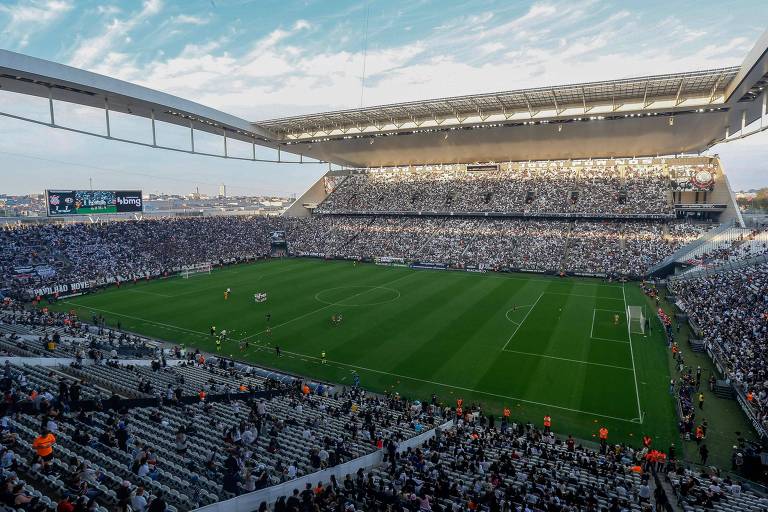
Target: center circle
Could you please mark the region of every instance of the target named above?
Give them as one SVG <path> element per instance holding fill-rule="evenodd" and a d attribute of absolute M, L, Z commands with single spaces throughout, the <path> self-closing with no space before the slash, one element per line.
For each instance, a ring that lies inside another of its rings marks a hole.
<path fill-rule="evenodd" d="M 379 305 L 389 303 L 399 299 L 401 295 L 399 290 L 384 286 L 374 286 L 351 285 L 330 288 L 322 290 L 316 293 L 314 297 L 318 302 L 329 305 L 338 306 L 350 306 L 350 307 Z"/>

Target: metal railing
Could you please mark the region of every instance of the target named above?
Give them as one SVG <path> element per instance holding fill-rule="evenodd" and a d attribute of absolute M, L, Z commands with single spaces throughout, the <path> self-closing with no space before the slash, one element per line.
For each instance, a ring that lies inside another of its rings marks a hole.
<path fill-rule="evenodd" d="M 673 281 L 680 281 L 689 279 L 709 276 L 728 271 L 761 264 L 768 263 L 768 253 L 764 253 L 759 255 L 734 261 L 727 261 L 717 266 L 708 268 L 704 267 L 690 270 L 682 274 L 669 278 Z"/>
<path fill-rule="evenodd" d="M 710 241 L 713 237 L 734 227 L 734 221 L 730 221 L 722 224 L 716 228 L 708 231 L 697 239 L 681 247 L 669 256 L 649 269 L 648 274 L 653 274 L 670 265 L 672 265 L 688 254 Z"/>

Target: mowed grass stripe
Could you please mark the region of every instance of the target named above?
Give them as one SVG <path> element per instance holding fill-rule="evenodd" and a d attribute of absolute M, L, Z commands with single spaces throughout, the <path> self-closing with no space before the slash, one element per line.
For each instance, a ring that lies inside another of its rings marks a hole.
<path fill-rule="evenodd" d="M 240 354 L 236 343 L 226 345 L 224 354 L 334 382 L 348 383 L 353 369 L 363 374 L 363 385 L 375 391 L 390 390 L 425 400 L 435 390 L 449 403 L 457 396 L 483 403 L 489 412 L 498 412 L 505 403 L 519 416 L 539 424 L 544 413 L 558 411 L 554 421 L 582 437 L 592 437 L 595 421 L 608 424 L 618 436 L 640 435 L 632 421 L 637 415 L 626 344 L 590 340 L 591 308 L 623 309 L 620 287 L 588 279 L 552 278 L 537 276 L 428 271 L 361 265 L 354 267 L 350 262 L 289 259 L 240 265 L 189 279 L 159 280 L 135 285 L 142 293 L 123 293 L 133 285 L 72 299 L 87 319 L 89 306 L 141 319 L 121 321 L 124 328 L 210 351 L 214 349 L 212 337 L 202 335 L 212 324 L 265 346 Z M 641 398 L 646 386 L 663 390 L 669 376 L 642 367 L 665 356 L 665 347 L 651 336 L 648 343 L 635 340 L 635 356 Z M 675 437 L 670 406 L 655 403 L 644 426 L 663 439 Z M 530 308 L 522 308 L 508 315 L 522 326 L 509 348 L 533 355 L 516 354 L 500 350 L 516 326 L 505 315 L 512 306 L 532 305 L 541 296 L 540 302 L 523 323 L 523 316 Z M 412 276 L 390 285 L 401 295 L 396 300 L 375 306 L 353 305 L 390 299 L 393 295 L 378 288 L 403 275 Z M 353 287 L 320 296 L 342 298 L 331 306 L 315 299 L 317 293 L 337 287 Z M 267 304 L 253 304 L 252 294 L 264 290 L 270 295 Z M 346 317 L 341 327 L 331 327 L 329 317 L 339 311 Z M 271 312 L 273 333 L 269 339 L 264 335 L 266 311 Z M 271 348 L 275 343 L 294 356 L 277 359 Z M 324 349 L 335 365 L 319 365 L 315 360 Z M 229 286 L 234 293 L 226 303 L 221 294 Z M 192 333 L 166 328 L 161 323 L 196 332 Z M 109 323 L 118 320 L 105 313 Z"/>
<path fill-rule="evenodd" d="M 503 399 L 510 402 L 522 402 L 544 407 L 548 410 L 553 409 L 560 410 L 593 416 L 597 416 L 623 422 L 636 423 L 634 420 L 606 415 L 589 411 L 573 409 L 552 404 L 537 402 L 516 397 L 493 393 L 415 377 L 379 370 L 328 359 L 326 359 L 326 363 L 322 366 L 338 366 L 350 368 L 364 372 L 369 372 L 407 380 L 425 383 L 435 386 L 453 389 L 491 396 Z M 313 361 L 322 364 L 321 358 L 314 356 L 280 349 L 282 353 L 297 356 L 305 361 Z M 256 350 L 272 351 L 272 346 L 262 346 Z"/>

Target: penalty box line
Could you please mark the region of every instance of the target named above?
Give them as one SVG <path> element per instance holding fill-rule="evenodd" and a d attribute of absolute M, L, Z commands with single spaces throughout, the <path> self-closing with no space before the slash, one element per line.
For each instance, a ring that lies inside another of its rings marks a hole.
<path fill-rule="evenodd" d="M 505 352 L 523 355 L 527 356 L 558 360 L 563 361 L 586 365 L 590 365 L 610 368 L 628 371 L 633 371 L 633 368 L 609 364 L 586 361 L 575 359 L 566 358 L 537 353 L 526 352 L 507 349 Z"/>
<path fill-rule="evenodd" d="M 632 342 L 632 335 L 629 322 L 627 321 L 627 328 L 633 372 L 637 403 L 638 415 L 639 422 L 642 424 L 644 415 L 641 407 L 636 367 Z M 627 313 L 627 320 L 628 320 L 628 307 L 624 285 L 622 285 L 622 290 L 624 302 L 624 308 Z"/>
<path fill-rule="evenodd" d="M 638 423 L 637 418 L 630 419 L 617 417 L 599 413 L 577 409 L 524 399 L 517 397 L 493 393 L 465 387 L 424 379 L 409 376 L 336 361 L 326 360 L 327 364 L 332 366 L 336 365 L 345 367 L 398 378 L 454 389 L 515 401 L 561 410 L 600 417 L 630 423 Z M 300 353 L 283 350 L 281 348 L 281 353 L 292 355 L 317 361 L 322 361 L 321 358 Z M 258 346 L 258 350 L 271 350 L 271 348 L 264 346 Z"/>
<path fill-rule="evenodd" d="M 593 308 L 592 326 L 590 332 L 590 339 L 594 340 L 627 344 L 631 341 L 623 340 L 619 340 L 610 338 L 596 337 L 594 335 L 594 328 L 596 313 L 598 311 L 613 313 L 625 314 L 624 311 L 604 309 L 600 308 Z"/>

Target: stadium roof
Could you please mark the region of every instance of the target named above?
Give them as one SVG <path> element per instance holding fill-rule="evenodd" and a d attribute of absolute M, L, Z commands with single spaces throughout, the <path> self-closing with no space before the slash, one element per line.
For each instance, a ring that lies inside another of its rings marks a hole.
<path fill-rule="evenodd" d="M 51 104 L 51 116 L 49 121 L 41 124 L 78 131 L 56 124 L 54 102 L 61 101 L 147 118 L 153 122 L 164 122 L 214 134 L 255 144 L 276 148 L 275 136 L 246 120 L 204 105 L 132 83 L 65 65 L 5 50 L 0 49 L 0 90 L 48 99 Z M 2 112 L 3 115 L 35 122 L 40 121 Z M 154 139 L 153 144 L 143 144 L 160 147 Z M 104 138 L 120 139 L 108 135 Z"/>
<path fill-rule="evenodd" d="M 672 102 L 676 107 L 684 104 L 702 106 L 722 103 L 726 87 L 738 73 L 739 66 L 711 70 L 527 89 L 425 100 L 259 121 L 258 125 L 269 129 L 285 138 L 298 140 L 336 133 L 365 133 L 401 129 L 405 126 L 420 127 L 427 123 L 432 126 L 484 122 L 492 118 L 509 120 L 520 114 L 530 119 L 541 118 L 544 112 L 557 117 L 571 109 L 586 114 L 597 108 L 610 105 L 612 112 L 624 111 L 630 104 L 634 110 L 638 104 L 645 110 L 661 102 Z"/>
<path fill-rule="evenodd" d="M 767 114 L 765 87 L 768 83 L 768 30 L 764 33 L 740 66 L 708 70 L 434 99 L 252 122 L 176 96 L 98 74 L 0 49 L 0 90 L 47 98 L 50 105 L 50 119 L 46 121 L 2 111 L 1 115 L 116 140 L 160 148 L 153 132 L 157 120 L 189 128 L 191 149 L 165 148 L 195 153 L 194 132 L 200 130 L 224 137 L 223 154 L 212 155 L 227 157 L 227 138 L 233 138 L 253 144 L 253 158 L 237 158 L 256 161 L 256 145 L 277 149 L 276 161 L 285 162 L 280 151 L 301 155 L 296 163 L 310 159 L 357 167 L 405 164 L 663 155 L 700 152 L 721 141 L 749 135 L 745 128 Z M 54 109 L 57 100 L 106 110 L 106 134 L 73 129 L 56 123 Z M 151 119 L 152 144 L 112 137 L 109 124 L 110 110 Z"/>

